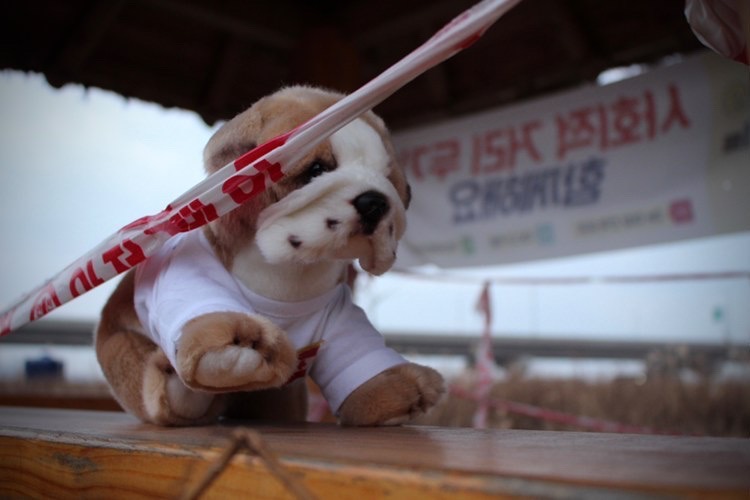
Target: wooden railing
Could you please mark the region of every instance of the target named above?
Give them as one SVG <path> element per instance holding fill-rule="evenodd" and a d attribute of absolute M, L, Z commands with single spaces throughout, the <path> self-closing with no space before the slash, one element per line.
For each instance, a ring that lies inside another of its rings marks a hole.
<path fill-rule="evenodd" d="M 712 363 L 735 358 L 747 359 L 750 355 L 750 348 L 745 344 L 734 344 L 652 341 L 607 340 L 604 334 L 601 340 L 579 338 L 573 333 L 567 338 L 557 338 L 533 337 L 528 335 L 497 333 L 493 341 L 493 350 L 498 363 L 503 364 L 518 358 L 529 357 L 635 359 L 643 360 L 649 353 L 670 351 L 676 349 L 704 359 Z M 41 320 L 24 326 L 16 332 L 0 339 L 0 345 L 15 343 L 44 344 L 92 345 L 94 324 L 90 322 Z M 479 337 L 475 336 L 440 334 L 424 332 L 401 333 L 397 332 L 385 332 L 387 344 L 400 352 L 415 354 L 437 354 L 473 357 Z"/>
<path fill-rule="evenodd" d="M 123 413 L 0 407 L 0 497 L 69 498 L 188 498 L 204 484 L 203 498 L 293 498 L 295 494 L 284 477 L 312 495 L 321 498 L 426 498 L 569 497 L 582 498 L 659 496 L 747 498 L 750 488 L 750 443 L 747 439 L 620 435 L 540 431 L 454 429 L 429 427 L 343 428 L 330 424 L 283 425 L 238 423 L 196 428 L 161 428 L 141 423 Z M 259 442 L 255 446 L 235 447 L 237 431 L 249 425 L 257 432 Z M 209 483 L 202 483 L 222 456 L 229 459 Z M 274 470 L 265 454 L 273 456 L 283 471 Z"/>

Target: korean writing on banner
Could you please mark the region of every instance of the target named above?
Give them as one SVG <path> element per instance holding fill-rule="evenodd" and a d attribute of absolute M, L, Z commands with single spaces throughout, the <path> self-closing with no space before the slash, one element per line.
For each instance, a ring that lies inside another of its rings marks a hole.
<path fill-rule="evenodd" d="M 470 265 L 549 257 L 654 242 L 656 225 L 698 224 L 698 206 L 704 206 L 706 159 L 711 132 L 708 117 L 711 99 L 705 78 L 690 75 L 701 60 L 604 87 L 595 87 L 399 134 L 394 137 L 399 156 L 409 175 L 414 195 L 407 235 L 408 247 L 417 255 L 416 262 L 405 261 L 404 265 L 427 261 L 443 265 Z M 545 249 L 518 246 L 518 253 L 497 242 L 544 243 Z M 638 226 L 642 233 L 619 237 L 613 233 Z M 596 222 L 603 217 L 612 224 L 608 226 Z"/>

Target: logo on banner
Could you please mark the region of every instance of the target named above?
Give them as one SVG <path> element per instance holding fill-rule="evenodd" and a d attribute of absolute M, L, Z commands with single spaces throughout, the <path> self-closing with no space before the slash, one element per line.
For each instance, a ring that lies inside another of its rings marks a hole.
<path fill-rule="evenodd" d="M 670 218 L 674 224 L 684 224 L 693 222 L 694 218 L 693 206 L 691 200 L 687 199 L 674 201 L 670 204 L 669 209 Z"/>

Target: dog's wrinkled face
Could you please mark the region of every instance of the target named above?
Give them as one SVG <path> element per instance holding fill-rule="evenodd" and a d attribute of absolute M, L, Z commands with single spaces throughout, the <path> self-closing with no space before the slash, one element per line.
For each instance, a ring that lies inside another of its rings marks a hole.
<path fill-rule="evenodd" d="M 314 162 L 291 174 L 300 178 L 305 184 L 266 209 L 259 215 L 256 241 L 261 251 L 270 262 L 281 262 L 289 260 L 312 262 L 327 258 L 358 259 L 364 270 L 376 274 L 381 274 L 391 267 L 395 259 L 397 243 L 405 229 L 405 207 L 395 188 L 387 177 L 391 168 L 391 158 L 379 134 L 364 120 L 358 119 L 336 132 L 329 141 L 332 163 Z"/>
<path fill-rule="evenodd" d="M 397 244 L 405 229 L 405 210 L 409 200 L 408 186 L 403 173 L 395 161 L 392 147 L 382 121 L 373 114 L 369 113 L 346 125 L 290 169 L 284 179 L 270 188 L 266 193 L 213 224 L 214 239 L 228 257 L 253 238 L 262 254 L 271 263 L 295 262 L 310 263 L 335 259 L 358 259 L 363 269 L 374 274 L 381 274 L 389 269 L 395 260 Z M 229 122 L 212 138 L 206 148 L 206 163 L 209 171 L 215 170 L 251 148 L 293 128 L 323 110 L 342 96 L 307 87 L 291 87 L 266 98 Z"/>

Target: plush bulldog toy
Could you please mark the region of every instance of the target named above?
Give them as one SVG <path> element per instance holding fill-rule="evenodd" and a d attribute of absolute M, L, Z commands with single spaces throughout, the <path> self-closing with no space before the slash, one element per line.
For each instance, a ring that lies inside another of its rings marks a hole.
<path fill-rule="evenodd" d="M 356 259 L 365 271 L 378 275 L 388 270 L 395 260 L 397 244 L 405 229 L 405 211 L 410 195 L 405 175 L 396 161 L 386 128 L 377 116 L 369 112 L 339 130 L 310 153 L 264 193 L 199 230 L 174 236 L 160 251 L 124 277 L 103 310 L 95 341 L 98 360 L 119 404 L 144 421 L 165 425 L 190 425 L 208 423 L 222 416 L 304 421 L 306 410 L 306 372 L 317 384 L 343 425 L 385 425 L 403 423 L 433 407 L 444 390 L 443 380 L 435 370 L 408 362 L 388 347 L 360 308 L 354 305 L 345 279 L 350 263 Z M 252 148 L 296 127 L 340 99 L 341 95 L 309 87 L 289 87 L 263 99 L 222 126 L 206 145 L 204 157 L 206 171 L 212 173 Z"/>

